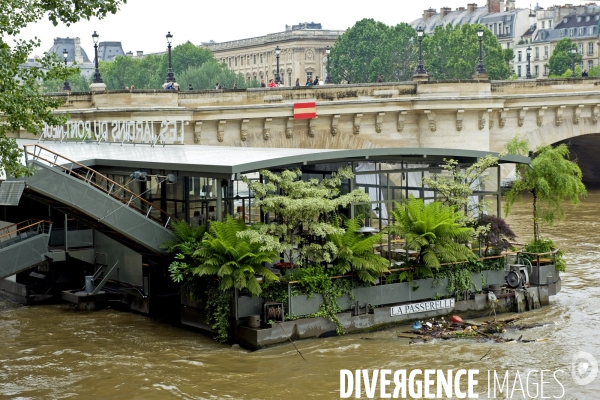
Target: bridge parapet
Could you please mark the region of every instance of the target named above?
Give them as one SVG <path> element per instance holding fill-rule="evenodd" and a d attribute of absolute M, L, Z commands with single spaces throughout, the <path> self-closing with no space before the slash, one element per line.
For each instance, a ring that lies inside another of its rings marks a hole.
<path fill-rule="evenodd" d="M 118 142 L 164 143 L 256 147 L 347 149 L 382 147 L 445 148 L 501 152 L 508 141 L 516 135 L 527 138 L 532 146 L 555 143 L 577 136 L 599 133 L 600 97 L 600 78 L 503 81 L 436 81 L 339 85 L 308 87 L 257 88 L 242 90 L 165 91 L 161 90 L 109 91 L 101 93 L 55 94 L 65 98 L 65 106 L 57 112 L 69 112 L 73 127 L 45 129 L 47 140 L 102 140 Z M 316 119 L 294 119 L 294 102 L 316 101 Z M 18 137 L 31 137 L 23 131 Z M 163 130 L 170 140 L 164 140 Z"/>

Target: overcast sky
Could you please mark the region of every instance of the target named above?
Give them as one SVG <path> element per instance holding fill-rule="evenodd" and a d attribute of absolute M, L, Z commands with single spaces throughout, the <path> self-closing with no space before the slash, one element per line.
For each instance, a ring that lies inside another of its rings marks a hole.
<path fill-rule="evenodd" d="M 32 38 L 36 36 L 42 40 L 42 45 L 34 54 L 39 55 L 51 47 L 55 37 L 80 37 L 82 46 L 90 58 L 93 59 L 93 44 L 91 36 L 95 30 L 100 36 L 100 41 L 121 41 L 124 52 L 141 50 L 145 53 L 163 51 L 166 47 L 165 35 L 170 31 L 175 45 L 190 41 L 195 44 L 212 40 L 220 42 L 259 36 L 284 31 L 286 26 L 303 22 L 320 22 L 324 29 L 345 30 L 362 18 L 372 18 L 392 26 L 402 22 L 410 22 L 421 16 L 424 9 L 431 7 L 438 10 L 445 5 L 454 9 L 472 2 L 482 6 L 486 4 L 486 0 L 426 0 L 422 2 L 407 0 L 373 0 L 364 2 L 332 0 L 313 3 L 260 3 L 238 0 L 213 1 L 173 0 L 129 0 L 116 15 L 111 15 L 103 20 L 84 21 L 69 27 L 62 25 L 55 27 L 47 20 L 29 27 L 22 33 L 21 38 Z M 555 0 L 541 0 L 537 1 L 517 0 L 517 8 L 535 7 L 536 3 L 545 8 L 557 3 L 562 4 Z M 564 0 L 577 5 L 588 3 L 578 0 Z M 305 4 L 304 9 L 290 4 Z"/>

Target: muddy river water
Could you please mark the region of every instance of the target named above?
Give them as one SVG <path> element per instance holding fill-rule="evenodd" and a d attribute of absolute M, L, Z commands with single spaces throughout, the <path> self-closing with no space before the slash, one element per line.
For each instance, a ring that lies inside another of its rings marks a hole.
<path fill-rule="evenodd" d="M 600 361 L 600 267 L 600 190 L 592 190 L 577 210 L 569 210 L 567 223 L 542 229 L 542 235 L 550 237 L 567 252 L 568 272 L 563 274 L 562 292 L 551 298 L 550 306 L 525 314 L 525 323 L 550 322 L 555 324 L 520 332 L 509 331 L 507 335 L 526 339 L 545 338 L 539 342 L 510 344 L 480 343 L 472 340 L 438 341 L 422 344 L 409 344 L 409 340 L 397 338 L 397 333 L 408 327 L 397 327 L 378 332 L 295 342 L 307 361 L 298 356 L 290 343 L 255 352 L 249 352 L 237 346 L 219 345 L 198 333 L 168 325 L 141 315 L 109 309 L 95 312 L 78 312 L 66 304 L 24 307 L 0 299 L 0 398 L 27 399 L 89 398 L 112 399 L 162 399 L 167 398 L 204 399 L 340 399 L 340 370 L 375 369 L 407 370 L 424 369 L 479 369 L 477 392 L 483 398 L 541 398 L 539 370 L 544 369 L 544 398 L 585 399 L 600 399 L 600 376 L 585 386 L 576 385 L 572 377 L 573 356 L 580 351 L 586 351 Z M 508 220 L 522 243 L 532 236 L 530 202 L 526 200 L 517 205 Z M 508 370 L 510 388 L 517 387 L 506 395 L 488 393 L 488 371 L 495 371 L 503 378 Z M 586 376 L 593 367 L 593 363 L 577 360 L 578 375 Z M 522 385 L 515 384 L 517 373 Z"/>

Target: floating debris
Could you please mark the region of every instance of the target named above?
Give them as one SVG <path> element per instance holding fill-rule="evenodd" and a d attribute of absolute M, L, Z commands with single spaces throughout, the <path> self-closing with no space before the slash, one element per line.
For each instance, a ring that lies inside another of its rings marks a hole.
<path fill-rule="evenodd" d="M 480 323 L 468 322 L 457 316 L 452 316 L 449 323 L 443 319 L 431 322 L 426 322 L 422 324 L 418 321 L 415 321 L 412 326 L 412 331 L 398 333 L 398 337 L 411 339 L 409 344 L 413 344 L 415 339 L 420 339 L 426 342 L 435 339 L 440 339 L 444 340 L 460 338 L 469 338 L 482 339 L 486 341 L 491 340 L 497 343 L 527 343 L 546 340 L 548 338 L 530 339 L 522 339 L 522 335 L 517 339 L 508 339 L 501 336 L 509 329 L 520 330 L 530 329 L 555 324 L 551 322 L 530 324 L 513 324 L 523 317 L 518 316 L 512 317 L 501 320 L 487 321 Z"/>

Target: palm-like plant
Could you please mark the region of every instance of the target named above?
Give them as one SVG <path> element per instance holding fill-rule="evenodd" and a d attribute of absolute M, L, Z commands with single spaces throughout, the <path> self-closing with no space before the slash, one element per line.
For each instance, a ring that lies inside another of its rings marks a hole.
<path fill-rule="evenodd" d="M 255 275 L 261 275 L 265 283 L 269 281 L 274 281 L 279 278 L 263 265 L 279 255 L 274 251 L 260 251 L 262 244 L 250 241 L 247 237 L 241 237 L 237 234 L 247 229 L 244 221 L 228 216 L 224 222 L 212 222 L 210 229 L 205 235 L 200 248 L 193 255 L 198 258 L 199 264 L 193 271 L 194 275 L 201 276 L 207 276 L 216 275 L 220 280 L 219 289 L 226 290 L 231 288 L 246 289 L 253 296 L 259 295 L 262 289 Z"/>
<path fill-rule="evenodd" d="M 389 272 L 388 268 L 389 264 L 388 260 L 373 252 L 373 246 L 381 240 L 382 234 L 368 236 L 364 236 L 355 232 L 361 225 L 359 218 L 347 220 L 345 224 L 345 233 L 342 235 L 333 234 L 328 237 L 338 249 L 336 258 L 333 261 L 337 272 L 343 274 L 352 271 L 356 272 L 359 278 L 364 282 L 375 283 L 376 279 L 384 273 Z M 334 225 L 339 225 L 338 219 L 334 219 Z"/>
<path fill-rule="evenodd" d="M 202 240 L 205 233 L 205 229 L 204 225 L 192 227 L 184 220 L 178 220 L 171 223 L 173 239 L 162 244 L 161 248 L 165 249 L 167 253 L 174 254 L 175 259 L 169 267 L 172 279 L 176 282 L 181 282 L 187 277 L 192 276 L 192 269 L 195 267 L 194 254 L 202 245 Z"/>
<path fill-rule="evenodd" d="M 475 257 L 472 251 L 462 243 L 467 242 L 472 238 L 473 232 L 472 228 L 464 227 L 457 222 L 461 217 L 461 213 L 455 211 L 452 207 L 444 205 L 440 202 L 435 201 L 425 205 L 422 199 L 416 199 L 412 195 L 403 206 L 396 203 L 396 209 L 391 212 L 396 222 L 387 228 L 389 233 L 404 236 L 408 248 L 419 252 L 418 261 L 430 268 L 438 268 L 442 263 L 464 261 Z"/>

